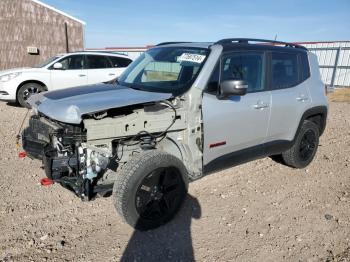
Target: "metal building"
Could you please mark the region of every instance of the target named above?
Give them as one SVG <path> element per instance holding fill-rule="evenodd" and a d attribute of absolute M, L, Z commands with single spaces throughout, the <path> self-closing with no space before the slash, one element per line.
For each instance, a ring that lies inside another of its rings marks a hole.
<path fill-rule="evenodd" d="M 298 43 L 303 45 L 318 56 L 318 60 L 319 62 L 321 75 L 324 83 L 332 87 L 350 87 L 350 41 L 335 41 L 331 42 L 308 42 Z"/>
<path fill-rule="evenodd" d="M 37 0 L 0 0 L 0 70 L 18 67 L 34 66 L 52 56 L 69 51 L 76 51 L 84 49 L 84 22 L 41 2 Z"/>

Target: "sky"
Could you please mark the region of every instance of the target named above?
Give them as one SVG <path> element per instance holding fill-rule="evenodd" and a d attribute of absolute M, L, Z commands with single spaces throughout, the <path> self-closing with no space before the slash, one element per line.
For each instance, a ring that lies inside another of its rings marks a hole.
<path fill-rule="evenodd" d="M 91 48 L 144 46 L 166 41 L 216 41 L 223 38 L 242 37 L 272 39 L 277 35 L 277 40 L 295 42 L 309 41 L 350 40 L 350 0 L 229 0 L 149 0 L 145 1 L 137 0 L 41 0 L 41 1 L 86 22 L 85 34 L 86 40 L 86 48 Z"/>

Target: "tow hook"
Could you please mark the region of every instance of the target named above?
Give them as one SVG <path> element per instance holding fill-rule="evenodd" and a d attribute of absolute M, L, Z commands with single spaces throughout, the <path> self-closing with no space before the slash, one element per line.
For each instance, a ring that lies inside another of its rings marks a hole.
<path fill-rule="evenodd" d="M 43 186 L 49 186 L 55 183 L 54 182 L 54 181 L 48 178 L 43 178 L 40 180 L 40 184 Z"/>
<path fill-rule="evenodd" d="M 24 151 L 20 151 L 22 152 L 19 152 L 18 157 L 22 159 L 26 157 L 27 155 L 28 154 Z"/>

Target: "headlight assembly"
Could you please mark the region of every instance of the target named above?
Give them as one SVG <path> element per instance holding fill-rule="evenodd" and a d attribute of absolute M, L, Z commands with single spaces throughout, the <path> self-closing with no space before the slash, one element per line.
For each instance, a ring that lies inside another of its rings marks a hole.
<path fill-rule="evenodd" d="M 17 77 L 22 74 L 21 72 L 18 72 L 14 73 L 7 74 L 0 76 L 0 82 L 6 82 L 11 80 Z"/>

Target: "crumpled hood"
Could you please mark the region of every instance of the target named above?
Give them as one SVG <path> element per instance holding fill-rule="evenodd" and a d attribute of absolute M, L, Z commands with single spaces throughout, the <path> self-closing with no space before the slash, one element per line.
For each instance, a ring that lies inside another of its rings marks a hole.
<path fill-rule="evenodd" d="M 130 105 L 160 101 L 168 99 L 172 96 L 170 93 L 164 93 L 148 92 L 137 90 L 122 86 L 118 86 L 110 84 L 96 84 L 98 85 L 84 86 L 64 89 L 41 93 L 33 96 L 28 99 L 28 103 L 32 106 L 33 109 L 55 120 L 67 123 L 78 124 L 82 121 L 82 115 L 94 113 L 114 108 L 118 108 Z"/>

